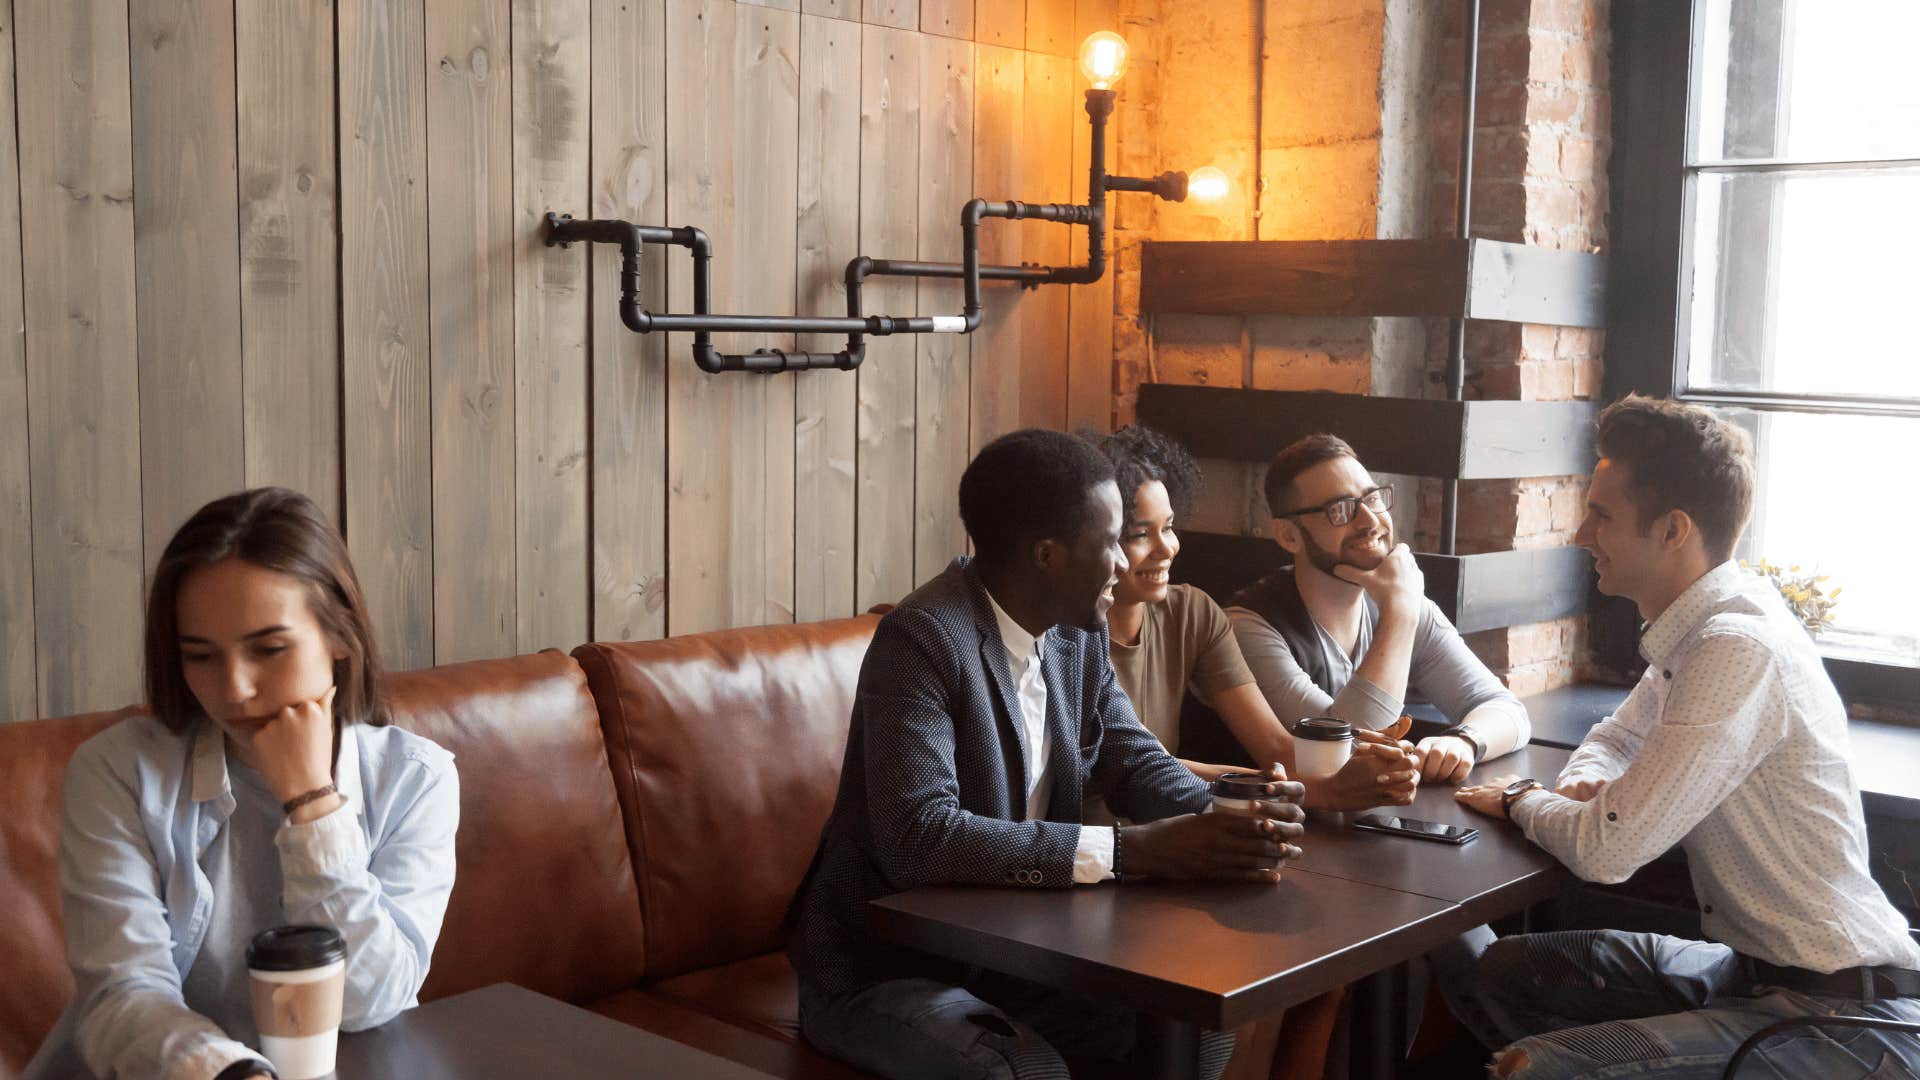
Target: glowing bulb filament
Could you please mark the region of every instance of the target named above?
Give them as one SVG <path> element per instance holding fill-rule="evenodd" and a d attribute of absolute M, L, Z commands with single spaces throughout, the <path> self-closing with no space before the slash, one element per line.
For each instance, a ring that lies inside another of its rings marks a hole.
<path fill-rule="evenodd" d="M 1127 58 L 1127 47 L 1124 38 L 1110 31 L 1100 31 L 1087 36 L 1080 49 L 1080 67 L 1095 89 L 1109 89 L 1124 74 Z"/>

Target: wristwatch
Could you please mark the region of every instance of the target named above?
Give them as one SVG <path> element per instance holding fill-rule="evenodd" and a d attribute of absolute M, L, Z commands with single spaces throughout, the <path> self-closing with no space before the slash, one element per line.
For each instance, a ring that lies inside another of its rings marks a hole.
<path fill-rule="evenodd" d="M 1436 734 L 1434 738 L 1447 737 L 1457 737 L 1469 743 L 1474 749 L 1476 765 L 1487 757 L 1487 745 L 1478 735 L 1474 733 L 1464 724 L 1456 724 Z"/>
<path fill-rule="evenodd" d="M 1517 779 L 1505 787 L 1501 796 L 1501 806 L 1503 817 L 1511 821 L 1511 808 L 1515 800 L 1532 790 L 1545 790 L 1545 785 L 1533 778 Z"/>

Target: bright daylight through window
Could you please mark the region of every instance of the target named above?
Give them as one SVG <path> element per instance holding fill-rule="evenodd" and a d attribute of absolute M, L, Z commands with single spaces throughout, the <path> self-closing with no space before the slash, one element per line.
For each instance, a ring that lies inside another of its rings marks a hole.
<path fill-rule="evenodd" d="M 1920 487 L 1912 473 L 1920 464 L 1920 168 L 1920 69 L 1911 48 L 1920 37 L 1920 4 L 1910 0 L 1707 0 L 1697 5 L 1688 158 L 1676 396 L 1722 407 L 1756 436 L 1760 484 L 1753 522 L 1739 555 L 1828 576 L 1821 588 L 1843 590 L 1820 644 L 1828 654 L 1920 667 Z"/>

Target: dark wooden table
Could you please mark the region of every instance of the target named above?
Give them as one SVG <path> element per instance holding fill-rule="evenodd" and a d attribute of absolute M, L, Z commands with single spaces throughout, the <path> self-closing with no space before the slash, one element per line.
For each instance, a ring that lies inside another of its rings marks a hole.
<path fill-rule="evenodd" d="M 1463 847 L 1352 830 L 1342 815 L 1310 814 L 1303 855 L 1276 885 L 1213 885 L 1146 882 L 1058 891 L 966 886 L 924 887 L 873 902 L 868 925 L 878 934 L 901 945 L 1040 983 L 1098 995 L 1141 1011 L 1143 1044 L 1155 1075 L 1193 1075 L 1199 1029 L 1228 1030 L 1278 1012 L 1341 985 L 1386 971 L 1489 919 L 1513 914 L 1558 893 L 1572 879 L 1511 826 L 1473 815 L 1453 802 L 1451 786 L 1435 786 L 1401 811 L 1405 816 L 1475 825 L 1482 835 Z M 1475 769 L 1473 780 L 1512 772 L 1551 781 L 1568 756 L 1565 750 L 1533 746 Z"/>
<path fill-rule="evenodd" d="M 383 1080 L 396 1077 L 465 1080 L 472 1078 L 568 1077 L 573 1078 L 764 1080 L 767 1074 L 512 984 L 501 983 L 439 1000 L 408 1011 L 380 1028 L 341 1036 L 335 1075 L 342 1080 Z"/>

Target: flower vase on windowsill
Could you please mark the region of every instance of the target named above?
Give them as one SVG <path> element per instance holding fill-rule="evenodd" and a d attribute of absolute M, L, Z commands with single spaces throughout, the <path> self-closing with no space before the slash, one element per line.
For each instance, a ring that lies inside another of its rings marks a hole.
<path fill-rule="evenodd" d="M 1757 564 L 1741 560 L 1741 567 L 1768 579 L 1778 591 L 1789 610 L 1809 633 L 1818 639 L 1822 631 L 1832 626 L 1840 588 L 1825 589 L 1828 576 L 1802 572 L 1797 564 L 1783 568 L 1762 558 Z"/>

